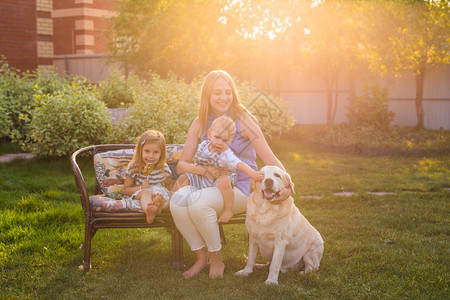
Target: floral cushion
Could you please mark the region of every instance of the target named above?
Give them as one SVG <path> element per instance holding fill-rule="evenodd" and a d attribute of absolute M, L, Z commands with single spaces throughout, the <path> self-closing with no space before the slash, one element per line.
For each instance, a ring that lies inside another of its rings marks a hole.
<path fill-rule="evenodd" d="M 112 212 L 141 212 L 142 210 L 141 205 L 139 200 L 131 199 L 125 199 L 118 200 L 106 197 L 102 195 L 95 195 L 90 197 L 91 210 L 95 211 Z"/>
<path fill-rule="evenodd" d="M 99 153 L 94 156 L 94 166 L 96 177 L 102 192 L 106 197 L 114 199 L 121 199 L 123 196 L 123 184 L 125 180 L 125 173 L 128 165 L 134 154 L 134 149 L 124 149 L 122 150 L 118 150 Z"/>
<path fill-rule="evenodd" d="M 102 195 L 91 196 L 90 201 L 93 209 L 97 211 L 128 211 L 141 210 L 140 205 L 135 204 L 133 201 L 140 201 L 134 200 L 124 199 L 123 186 L 125 179 L 127 167 L 134 154 L 134 149 L 123 149 L 104 152 L 94 155 L 94 166 L 96 178 L 100 185 Z M 176 164 L 180 156 L 183 145 L 177 144 L 170 144 L 166 146 L 167 152 L 167 162 L 172 171 L 176 171 Z M 172 178 L 176 179 L 176 172 L 173 172 Z M 112 203 L 115 199 L 118 203 Z"/>

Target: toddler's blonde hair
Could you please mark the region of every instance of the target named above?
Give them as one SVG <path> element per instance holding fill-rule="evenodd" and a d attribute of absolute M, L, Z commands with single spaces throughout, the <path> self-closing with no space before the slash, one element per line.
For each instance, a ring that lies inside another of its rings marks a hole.
<path fill-rule="evenodd" d="M 220 116 L 213 121 L 208 131 L 210 131 L 214 128 L 220 128 L 221 130 L 219 131 L 224 132 L 226 131 L 228 134 L 228 144 L 232 142 L 234 140 L 236 132 L 236 127 L 235 123 L 230 117 L 224 116 Z"/>

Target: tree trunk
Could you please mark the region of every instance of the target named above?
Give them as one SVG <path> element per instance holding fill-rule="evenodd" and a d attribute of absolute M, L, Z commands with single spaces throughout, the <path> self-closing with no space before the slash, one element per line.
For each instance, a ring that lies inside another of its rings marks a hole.
<path fill-rule="evenodd" d="M 355 76 L 353 72 L 351 71 L 350 70 L 349 81 L 349 107 L 352 109 L 356 98 L 356 87 Z"/>
<path fill-rule="evenodd" d="M 279 72 L 277 72 L 276 75 L 275 84 L 273 94 L 274 97 L 280 98 L 281 92 L 281 76 Z"/>
<path fill-rule="evenodd" d="M 332 124 L 334 124 L 335 120 L 336 114 L 338 103 L 338 95 L 339 91 L 338 82 L 338 77 L 336 74 L 335 81 L 335 99 L 334 106 L 332 114 Z"/>
<path fill-rule="evenodd" d="M 417 118 L 417 123 L 416 127 L 419 128 L 424 128 L 424 121 L 423 100 L 423 86 L 424 84 L 425 70 L 423 69 L 422 68 L 416 76 L 416 95 L 415 102 Z"/>
<path fill-rule="evenodd" d="M 333 97 L 332 92 L 332 88 L 331 79 L 330 81 L 327 77 L 326 87 L 327 105 L 327 123 L 328 125 L 332 125 L 333 123 L 332 117 Z"/>
<path fill-rule="evenodd" d="M 273 73 L 277 73 L 272 77 L 266 77 L 266 78 L 263 83 L 263 89 L 266 93 L 278 98 L 280 98 L 281 92 L 281 75 L 277 72 L 271 72 Z"/>

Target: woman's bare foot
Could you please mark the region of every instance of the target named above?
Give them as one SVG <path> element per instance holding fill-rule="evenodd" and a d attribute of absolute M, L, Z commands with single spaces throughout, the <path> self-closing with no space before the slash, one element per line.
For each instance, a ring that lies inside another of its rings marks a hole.
<path fill-rule="evenodd" d="M 209 276 L 214 279 L 217 278 L 222 278 L 223 276 L 225 266 L 223 260 L 223 258 L 220 251 L 215 251 L 217 252 L 210 252 L 210 257 L 211 261 L 210 265 Z"/>
<path fill-rule="evenodd" d="M 197 256 L 197 259 L 193 266 L 188 270 L 181 275 L 185 278 L 190 278 L 196 275 L 202 271 L 207 265 L 207 258 L 208 258 L 207 254 L 208 254 L 205 248 L 203 248 L 194 252 Z"/>
<path fill-rule="evenodd" d="M 147 204 L 149 205 L 145 208 L 146 220 L 148 224 L 154 223 L 153 222 L 153 221 L 158 211 L 158 206 L 157 206 L 153 204 Z"/>

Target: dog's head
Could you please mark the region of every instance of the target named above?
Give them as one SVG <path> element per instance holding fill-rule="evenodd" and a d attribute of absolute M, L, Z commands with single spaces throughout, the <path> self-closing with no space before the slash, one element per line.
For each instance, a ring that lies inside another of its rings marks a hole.
<path fill-rule="evenodd" d="M 289 174 L 284 171 L 278 167 L 274 166 L 266 166 L 261 169 L 264 173 L 264 179 L 260 185 L 260 191 L 254 191 L 262 193 L 262 198 L 270 202 L 274 200 L 279 194 L 281 190 L 285 188 L 290 187 L 293 193 L 295 193 L 294 189 L 294 185 Z"/>

